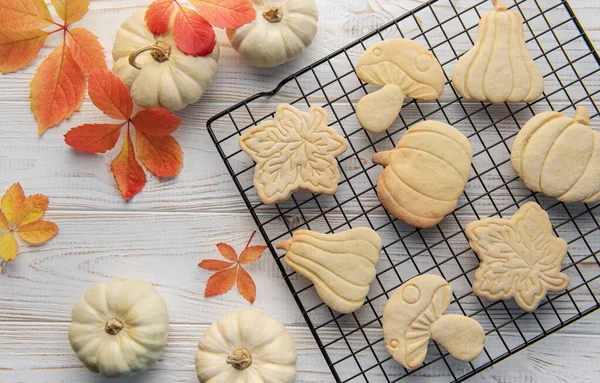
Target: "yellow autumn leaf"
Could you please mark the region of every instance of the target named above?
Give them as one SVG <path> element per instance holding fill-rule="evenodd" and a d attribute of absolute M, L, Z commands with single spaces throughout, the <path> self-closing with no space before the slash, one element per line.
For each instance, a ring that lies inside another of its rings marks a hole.
<path fill-rule="evenodd" d="M 0 232 L 6 231 L 9 230 L 9 225 L 7 220 L 1 210 L 0 212 Z"/>
<path fill-rule="evenodd" d="M 8 232 L 1 236 L 0 237 L 0 257 L 5 261 L 10 261 L 16 258 L 17 253 L 18 249 L 18 245 L 14 237 L 11 232 Z"/>
<path fill-rule="evenodd" d="M 16 232 L 19 237 L 24 240 L 30 243 L 35 244 L 40 244 L 45 242 L 49 240 L 58 234 L 58 229 L 57 225 L 52 222 L 40 220 L 25 225 L 18 228 Z"/>
<path fill-rule="evenodd" d="M 39 194 L 28 196 L 19 208 L 15 220 L 15 225 L 20 226 L 26 225 L 32 222 L 39 220 L 44 214 L 48 204 L 48 199 L 46 196 Z"/>
<path fill-rule="evenodd" d="M 0 208 L 4 214 L 9 224 L 10 225 L 14 224 L 17 212 L 20 206 L 25 199 L 24 191 L 19 183 L 16 183 L 11 186 L 1 199 L 0 204 Z"/>

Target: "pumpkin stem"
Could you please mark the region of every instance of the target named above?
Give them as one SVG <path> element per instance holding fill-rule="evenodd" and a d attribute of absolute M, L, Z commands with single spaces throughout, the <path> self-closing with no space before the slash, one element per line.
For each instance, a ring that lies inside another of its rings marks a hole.
<path fill-rule="evenodd" d="M 505 11 L 507 10 L 507 6 L 504 4 L 502 0 L 492 0 L 492 2 L 494 6 L 496 11 Z"/>
<path fill-rule="evenodd" d="M 248 350 L 241 348 L 243 349 L 238 349 L 233 352 L 232 355 L 228 356 L 226 361 L 228 365 L 229 364 L 234 368 L 238 370 L 243 370 L 249 367 L 252 363 L 252 358 L 250 353 Z"/>
<path fill-rule="evenodd" d="M 151 56 L 158 62 L 160 63 L 168 60 L 170 56 L 171 52 L 171 47 L 163 41 L 157 40 L 155 44 L 151 46 L 144 47 L 135 51 L 130 54 L 129 59 L 129 64 L 138 70 L 142 69 L 136 61 L 137 57 L 143 52 L 150 51 Z"/>
<path fill-rule="evenodd" d="M 105 332 L 111 335 L 116 335 L 124 328 L 124 324 L 116 318 L 112 318 L 107 321 L 105 325 Z"/>
<path fill-rule="evenodd" d="M 280 22 L 282 20 L 283 14 L 282 6 L 280 5 L 276 5 L 278 6 L 270 6 L 265 9 L 262 14 L 265 19 L 272 23 Z"/>
<path fill-rule="evenodd" d="M 590 123 L 589 112 L 586 107 L 582 106 L 578 106 L 576 109 L 575 116 L 575 120 L 580 123 L 587 125 L 591 124 Z"/>

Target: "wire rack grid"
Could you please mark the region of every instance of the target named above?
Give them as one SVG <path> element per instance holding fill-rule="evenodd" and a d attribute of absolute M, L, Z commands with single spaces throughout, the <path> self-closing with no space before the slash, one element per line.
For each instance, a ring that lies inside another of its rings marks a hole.
<path fill-rule="evenodd" d="M 493 8 L 489 0 L 432 0 L 283 80 L 273 91 L 257 94 L 211 118 L 207 124 L 211 136 L 274 257 L 296 302 L 337 382 L 395 382 L 403 379 L 439 375 L 460 382 L 597 309 L 600 284 L 600 229 L 597 205 L 565 204 L 527 190 L 510 166 L 510 148 L 519 128 L 536 113 L 553 109 L 573 115 L 575 105 L 586 105 L 594 122 L 600 113 L 593 99 L 600 91 L 600 59 L 566 0 L 518 0 L 508 6 L 523 17 L 526 43 L 545 78 L 545 92 L 541 98 L 530 104 L 493 105 L 461 99 L 448 82 L 456 60 L 473 45 L 480 16 Z M 470 290 L 479 261 L 469 247 L 463 229 L 469 222 L 489 216 L 510 217 L 521 205 L 530 200 L 536 201 L 549 213 L 555 232 L 569 243 L 569 252 L 562 268 L 572 281 L 565 292 L 548 294 L 534 313 L 525 313 L 511 301 L 492 302 L 476 297 Z M 395 219 L 382 208 L 374 188 L 382 168 L 371 164 L 370 157 L 377 151 L 391 149 L 408 127 L 424 119 L 434 119 L 453 125 L 469 138 L 474 151 L 471 177 L 455 211 L 434 228 L 417 230 Z M 238 138 L 247 129 L 272 116 L 278 103 L 291 103 L 304 110 L 313 105 L 322 105 L 334 121 L 329 124 L 349 141 L 349 149 L 338 160 L 342 177 L 336 195 L 327 196 L 298 191 L 286 202 L 271 206 L 261 203 L 252 184 L 253 162 L 239 149 Z M 485 351 L 472 363 L 457 362 L 432 340 L 423 367 L 408 371 L 392 360 L 385 349 L 381 330 L 383 309 L 391 293 L 407 279 L 422 273 L 436 273 L 449 281 L 453 290 L 453 298 L 448 311 L 468 315 L 481 323 L 487 333 Z M 282 253 L 275 250 L 275 244 L 290 237 L 295 230 L 306 229 L 329 233 L 366 225 L 380 233 L 384 245 L 376 276 L 364 306 L 352 314 L 342 315 L 323 305 L 310 282 L 284 265 Z M 353 69 L 362 51 L 376 42 L 397 37 L 414 39 L 431 49 L 448 77 L 444 95 L 435 102 L 410 102 L 404 105 L 398 121 L 385 134 L 371 134 L 364 131 L 353 116 L 355 102 L 375 88 L 361 82 Z"/>

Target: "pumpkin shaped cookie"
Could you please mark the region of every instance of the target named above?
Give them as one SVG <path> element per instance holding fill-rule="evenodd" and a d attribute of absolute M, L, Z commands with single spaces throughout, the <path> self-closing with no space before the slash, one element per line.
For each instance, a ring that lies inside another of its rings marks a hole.
<path fill-rule="evenodd" d="M 459 59 L 453 72 L 452 83 L 457 92 L 465 98 L 494 103 L 511 102 L 531 102 L 540 96 L 544 88 L 544 83 L 542 75 L 532 58 L 524 41 L 523 22 L 520 16 L 514 11 L 508 11 L 502 0 L 492 0 L 496 10 L 484 14 L 479 24 L 477 39 L 472 49 Z"/>
<path fill-rule="evenodd" d="M 589 113 L 585 107 L 578 107 L 574 119 L 554 111 L 541 113 L 529 120 L 517 135 L 511 151 L 511 162 L 515 171 L 523 180 L 525 184 L 530 190 L 543 193 L 548 196 L 556 198 L 564 202 L 581 202 L 590 203 L 600 201 L 600 134 L 590 127 Z"/>
<path fill-rule="evenodd" d="M 444 123 L 435 121 L 423 121 L 409 128 L 392 151 L 375 153 L 371 161 L 387 167 L 378 178 L 377 193 L 382 204 L 387 211 L 399 219 L 411 225 L 421 228 L 435 226 L 448 214 L 454 210 L 469 178 L 472 158 L 472 148 L 466 137 L 456 129 Z"/>
<path fill-rule="evenodd" d="M 364 129 L 371 132 L 382 132 L 391 126 L 399 114 L 405 97 L 421 100 L 435 100 L 442 94 L 445 83 L 445 78 L 442 68 L 432 53 L 416 41 L 401 38 L 397 38 L 377 43 L 362 54 L 356 67 L 356 73 L 361 80 L 371 84 L 383 86 L 383 88 L 364 97 L 360 100 L 356 108 L 357 119 Z"/>

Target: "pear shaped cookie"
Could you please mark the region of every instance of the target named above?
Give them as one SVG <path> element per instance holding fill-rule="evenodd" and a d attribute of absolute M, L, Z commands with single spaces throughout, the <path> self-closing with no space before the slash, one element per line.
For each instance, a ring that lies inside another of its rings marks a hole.
<path fill-rule="evenodd" d="M 377 185 L 377 193 L 382 204 L 387 211 L 399 219 L 413 226 L 422 228 L 434 226 L 455 209 L 459 198 L 469 178 L 472 155 L 471 145 L 465 136 L 452 126 L 436 121 L 423 121 L 409 128 L 392 151 L 374 153 L 372 162 L 386 167 L 379 177 Z"/>
<path fill-rule="evenodd" d="M 465 98 L 494 103 L 511 102 L 532 102 L 540 96 L 544 88 L 544 83 L 542 75 L 532 58 L 524 41 L 523 22 L 520 16 L 514 11 L 508 11 L 502 0 L 492 0 L 496 10 L 484 14 L 479 24 L 477 39 L 472 49 L 459 59 L 453 72 L 452 83 L 457 92 Z"/>
<path fill-rule="evenodd" d="M 432 53 L 416 41 L 400 38 L 380 42 L 369 48 L 362 54 L 356 67 L 356 73 L 361 80 L 371 84 L 383 86 L 383 88 L 364 97 L 360 100 L 356 108 L 357 119 L 364 129 L 371 132 L 383 132 L 395 121 L 399 114 L 405 97 L 421 100 L 435 100 L 442 94 L 445 83 L 445 78 L 442 68 Z"/>
<path fill-rule="evenodd" d="M 449 314 L 443 315 L 450 302 L 452 291 L 448 282 L 439 276 L 431 274 L 424 274 L 411 279 L 395 290 L 385 307 L 383 317 L 383 326 L 384 340 L 387 350 L 394 360 L 408 369 L 413 369 L 421 365 L 426 355 L 430 338 L 442 345 L 454 358 L 463 361 L 472 361 L 482 352 L 485 341 L 485 332 L 479 323 L 473 319 L 462 315 Z"/>
<path fill-rule="evenodd" d="M 564 202 L 580 202 L 591 203 L 600 201 L 600 134 L 590 127 L 589 113 L 584 106 L 577 108 L 574 119 L 554 111 L 541 113 L 531 118 L 519 132 L 516 138 L 511 151 L 511 162 L 514 170 L 519 175 L 530 190 L 543 193 L 548 196 L 556 198 Z"/>
<path fill-rule="evenodd" d="M 374 230 L 364 227 L 360 227 L 333 234 L 323 234 L 307 230 L 299 230 L 294 233 L 291 239 L 277 244 L 277 248 L 286 250 L 285 261 L 290 267 L 312 281 L 318 294 L 326 305 L 341 313 L 350 313 L 360 308 L 363 304 L 369 290 L 369 284 L 374 280 L 376 273 L 375 266 L 378 262 L 382 245 L 380 237 Z"/>

